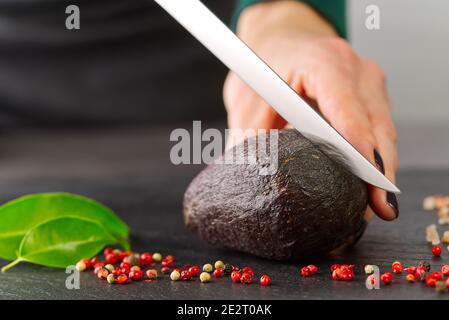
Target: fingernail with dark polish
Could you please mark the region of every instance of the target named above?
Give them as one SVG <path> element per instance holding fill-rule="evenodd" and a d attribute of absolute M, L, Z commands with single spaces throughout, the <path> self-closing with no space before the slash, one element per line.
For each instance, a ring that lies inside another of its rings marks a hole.
<path fill-rule="evenodd" d="M 390 192 L 387 192 L 387 202 L 390 207 L 395 211 L 396 217 L 397 219 L 399 215 L 399 208 L 397 199 L 395 194 Z"/>
<path fill-rule="evenodd" d="M 379 170 L 384 174 L 385 174 L 385 171 L 382 157 L 376 149 L 374 149 L 374 156 L 376 164 Z"/>

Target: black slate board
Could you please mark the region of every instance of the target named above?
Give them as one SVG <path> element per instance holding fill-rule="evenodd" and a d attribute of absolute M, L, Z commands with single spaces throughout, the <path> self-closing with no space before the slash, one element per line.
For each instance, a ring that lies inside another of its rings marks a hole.
<path fill-rule="evenodd" d="M 432 259 L 429 246 L 425 242 L 425 226 L 436 221 L 436 215 L 424 212 L 421 208 L 424 196 L 436 193 L 449 193 L 449 171 L 400 171 L 399 184 L 404 194 L 400 195 L 401 216 L 396 222 L 388 223 L 375 219 L 358 245 L 354 249 L 340 251 L 324 258 L 292 263 L 274 262 L 210 246 L 201 242 L 184 229 L 181 212 L 182 194 L 199 167 L 193 167 L 175 175 L 155 174 L 114 178 L 100 177 L 92 178 L 23 178 L 16 180 L 0 181 L 0 200 L 3 202 L 27 193 L 62 190 L 87 195 L 105 203 L 118 212 L 132 228 L 134 250 L 158 251 L 164 254 L 172 254 L 180 264 L 189 263 L 201 264 L 221 259 L 240 266 L 249 265 L 259 274 L 266 273 L 272 277 L 272 286 L 262 287 L 256 283 L 247 286 L 231 283 L 229 279 L 222 278 L 207 284 L 197 282 L 171 282 L 166 275 L 154 282 L 139 282 L 123 286 L 111 285 L 99 280 L 90 272 L 81 274 L 81 289 L 68 291 L 65 286 L 66 273 L 62 270 L 23 264 L 0 276 L 0 299 L 6 299 L 353 299 L 449 299 L 449 294 L 441 295 L 421 283 L 409 284 L 401 276 L 390 286 L 370 291 L 365 288 L 362 270 L 364 264 L 377 264 L 385 272 L 393 261 L 398 260 L 406 264 L 416 264 L 419 260 L 428 259 L 437 270 L 443 263 L 449 263 L 449 252 L 445 249 L 441 259 Z M 357 268 L 357 279 L 353 282 L 336 282 L 330 280 L 328 266 L 335 262 L 356 264 Z M 316 263 L 321 271 L 314 278 L 301 278 L 298 273 L 299 267 L 307 263 Z"/>

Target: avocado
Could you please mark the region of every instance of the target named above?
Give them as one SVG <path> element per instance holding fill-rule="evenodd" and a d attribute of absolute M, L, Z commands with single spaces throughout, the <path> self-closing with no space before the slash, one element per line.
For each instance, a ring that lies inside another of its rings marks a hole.
<path fill-rule="evenodd" d="M 359 236 L 365 225 L 364 216 L 367 206 L 367 185 L 348 170 L 338 156 L 327 147 L 315 144 L 293 129 L 285 129 L 278 132 L 278 169 L 271 175 L 260 175 L 261 163 L 227 164 L 213 163 L 209 165 L 194 178 L 184 195 L 184 220 L 187 228 L 204 240 L 214 245 L 218 245 L 263 257 L 278 260 L 295 260 L 305 257 L 325 254 L 354 238 Z M 226 151 L 223 157 L 230 152 L 242 152 L 247 155 L 249 148 L 245 144 L 239 148 L 235 147 Z M 253 144 L 256 137 L 252 137 L 245 141 Z"/>

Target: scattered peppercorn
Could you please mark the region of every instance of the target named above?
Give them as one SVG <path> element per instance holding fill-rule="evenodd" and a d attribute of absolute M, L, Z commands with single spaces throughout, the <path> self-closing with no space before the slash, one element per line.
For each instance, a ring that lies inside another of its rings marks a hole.
<path fill-rule="evenodd" d="M 382 282 L 386 285 L 387 285 L 391 284 L 393 280 L 393 275 L 389 272 L 385 272 L 387 273 L 382 274 L 380 279 L 381 279 Z"/>
<path fill-rule="evenodd" d="M 158 275 L 157 270 L 155 269 L 148 269 L 146 272 L 146 274 L 147 278 L 153 280 L 157 279 Z"/>
<path fill-rule="evenodd" d="M 223 274 L 223 269 L 219 268 L 216 268 L 213 273 L 213 275 L 217 278 L 221 278 Z"/>
<path fill-rule="evenodd" d="M 374 272 L 374 268 L 373 265 L 366 265 L 364 268 L 365 274 L 372 274 Z"/>
<path fill-rule="evenodd" d="M 155 253 L 152 255 L 152 259 L 156 262 L 158 263 L 161 262 L 162 258 L 162 255 L 159 253 Z"/>
<path fill-rule="evenodd" d="M 403 268 L 401 263 L 397 261 L 396 261 L 392 263 L 392 272 L 396 274 L 398 274 L 402 273 L 402 270 Z"/>
<path fill-rule="evenodd" d="M 427 275 L 425 279 L 425 281 L 426 285 L 430 287 L 434 287 L 436 284 L 437 280 L 433 277 L 431 275 Z"/>
<path fill-rule="evenodd" d="M 182 270 L 180 274 L 180 279 L 184 281 L 187 281 L 191 279 L 192 277 L 189 271 L 187 270 Z"/>
<path fill-rule="evenodd" d="M 224 263 L 223 261 L 219 260 L 215 262 L 214 267 L 216 269 L 223 269 L 225 264 Z"/>
<path fill-rule="evenodd" d="M 252 275 L 250 273 L 246 272 L 245 272 L 241 275 L 240 280 L 240 282 L 244 284 L 251 284 L 252 282 Z"/>
<path fill-rule="evenodd" d="M 437 281 L 442 280 L 443 280 L 443 274 L 439 272 L 434 272 L 429 275 L 431 276 L 437 280 Z"/>
<path fill-rule="evenodd" d="M 210 282 L 211 280 L 211 275 L 207 272 L 202 272 L 199 277 L 201 282 L 204 283 Z"/>
<path fill-rule="evenodd" d="M 406 280 L 411 283 L 414 283 L 416 280 L 416 276 L 415 278 L 414 274 L 407 274 L 406 276 Z"/>
<path fill-rule="evenodd" d="M 248 267 L 245 267 L 242 269 L 242 273 L 249 273 L 251 276 L 252 277 L 254 276 L 254 272 L 252 268 Z"/>
<path fill-rule="evenodd" d="M 162 266 L 168 267 L 172 267 L 173 265 L 173 260 L 169 260 L 165 258 L 161 260 L 163 261 L 161 262 Z"/>
<path fill-rule="evenodd" d="M 116 277 L 115 281 L 116 283 L 121 284 L 125 284 L 128 280 L 128 276 L 125 274 L 120 274 Z"/>
<path fill-rule="evenodd" d="M 192 266 L 188 269 L 192 276 L 193 277 L 197 277 L 199 274 L 201 270 L 199 266 Z"/>
<path fill-rule="evenodd" d="M 442 252 L 442 248 L 438 245 L 436 245 L 432 248 L 432 252 L 433 256 L 438 257 L 440 256 Z"/>
<path fill-rule="evenodd" d="M 105 255 L 105 260 L 107 264 L 113 264 L 117 262 L 118 262 L 119 258 L 119 256 L 117 254 L 113 253 L 107 253 L 109 254 Z"/>
<path fill-rule="evenodd" d="M 109 247 L 106 247 L 103 251 L 103 255 L 105 256 L 109 254 L 113 253 L 113 248 Z"/>
<path fill-rule="evenodd" d="M 108 264 L 103 267 L 106 268 L 110 273 L 114 272 L 115 268 L 112 264 Z"/>
<path fill-rule="evenodd" d="M 334 265 L 331 267 L 332 273 L 332 279 L 335 280 L 351 281 L 355 278 L 353 267 L 354 269 L 354 265 Z"/>
<path fill-rule="evenodd" d="M 137 281 L 141 279 L 143 274 L 143 271 L 139 269 L 134 269 L 129 272 L 129 279 L 135 281 Z"/>
<path fill-rule="evenodd" d="M 415 274 L 416 279 L 421 281 L 424 280 L 427 272 L 426 273 L 426 268 L 424 266 L 420 266 L 418 267 L 417 267 L 414 276 Z"/>
<path fill-rule="evenodd" d="M 330 268 L 331 272 L 333 272 L 335 270 L 340 268 L 342 266 L 339 264 L 333 264 Z"/>
<path fill-rule="evenodd" d="M 107 277 L 106 279 L 109 284 L 113 284 L 115 282 L 115 278 L 114 274 L 110 273 Z"/>
<path fill-rule="evenodd" d="M 172 281 L 178 281 L 180 277 L 180 272 L 179 272 L 176 270 L 175 270 L 171 272 L 170 277 Z"/>
<path fill-rule="evenodd" d="M 106 280 L 108 275 L 109 275 L 109 271 L 105 268 L 103 267 L 97 272 L 97 276 L 99 279 Z"/>
<path fill-rule="evenodd" d="M 212 272 L 213 268 L 213 267 L 212 265 L 208 263 L 209 264 L 205 264 L 203 267 L 203 271 L 206 272 L 210 272 L 208 273 Z"/>
<path fill-rule="evenodd" d="M 139 266 L 135 265 L 134 265 L 130 268 L 131 272 L 133 270 L 141 270 L 141 268 Z"/>
<path fill-rule="evenodd" d="M 161 270 L 162 273 L 165 274 L 171 273 L 169 272 L 172 270 L 168 267 L 162 267 Z"/>
<path fill-rule="evenodd" d="M 231 279 L 232 281 L 238 283 L 236 282 L 240 282 L 241 275 L 240 271 L 233 271 L 231 274 Z"/>
<path fill-rule="evenodd" d="M 426 272 L 429 272 L 431 270 L 431 266 L 429 262 L 427 261 L 421 261 L 419 264 L 419 266 L 424 268 Z"/>
<path fill-rule="evenodd" d="M 404 271 L 408 274 L 413 274 L 411 275 L 415 274 L 417 268 L 415 266 L 412 266 L 404 268 Z"/>
<path fill-rule="evenodd" d="M 437 281 L 435 285 L 435 288 L 438 293 L 445 293 L 447 292 L 446 283 L 444 281 L 440 280 L 441 281 Z"/>
<path fill-rule="evenodd" d="M 260 279 L 260 284 L 264 286 L 268 286 L 270 284 L 271 280 L 269 276 L 267 275 L 262 275 Z"/>
<path fill-rule="evenodd" d="M 83 259 L 79 261 L 75 266 L 76 270 L 80 272 L 82 272 L 86 270 L 87 270 L 88 266 L 85 261 L 85 259 Z"/>
<path fill-rule="evenodd" d="M 447 276 L 449 276 L 449 265 L 443 265 L 441 269 L 441 273 L 442 273 Z"/>
<path fill-rule="evenodd" d="M 154 261 L 152 255 L 146 251 L 139 256 L 139 264 L 140 266 L 151 265 L 153 262 Z"/>
<path fill-rule="evenodd" d="M 224 271 L 225 275 L 230 275 L 233 270 L 233 268 L 231 264 L 225 264 L 224 267 Z"/>
<path fill-rule="evenodd" d="M 139 266 L 141 262 L 140 257 L 138 254 L 131 254 L 123 259 L 123 262 L 127 262 L 128 263 L 132 266 Z"/>
<path fill-rule="evenodd" d="M 312 275 L 317 273 L 318 271 L 318 270 L 317 266 L 313 265 L 309 265 L 307 266 L 312 274 Z"/>
<path fill-rule="evenodd" d="M 310 269 L 308 268 L 310 267 L 302 267 L 300 270 L 300 275 L 303 277 L 308 277 L 312 275 L 312 273 Z"/>

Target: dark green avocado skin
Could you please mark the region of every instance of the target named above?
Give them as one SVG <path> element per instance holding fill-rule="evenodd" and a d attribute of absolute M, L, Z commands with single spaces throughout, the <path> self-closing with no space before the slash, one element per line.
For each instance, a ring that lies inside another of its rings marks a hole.
<path fill-rule="evenodd" d="M 279 130 L 279 152 L 278 169 L 275 174 L 264 176 L 259 174 L 260 165 L 250 165 L 212 164 L 206 167 L 191 183 L 184 196 L 184 218 L 187 228 L 209 243 L 276 260 L 295 260 L 308 256 L 322 255 L 342 245 L 355 234 L 362 224 L 367 206 L 367 189 L 366 184 L 350 172 L 341 164 L 326 154 L 295 130 Z"/>

